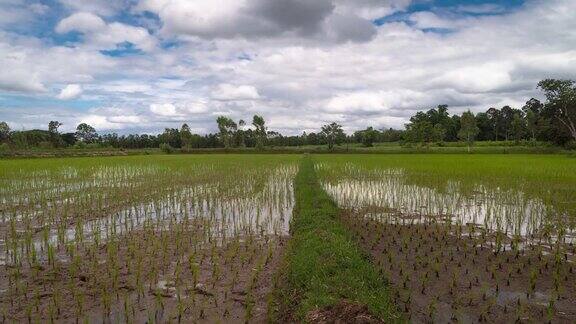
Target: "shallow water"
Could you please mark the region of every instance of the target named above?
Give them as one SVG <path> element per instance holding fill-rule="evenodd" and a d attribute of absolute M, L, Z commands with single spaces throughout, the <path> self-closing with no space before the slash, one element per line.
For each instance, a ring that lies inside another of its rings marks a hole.
<path fill-rule="evenodd" d="M 363 209 L 366 216 L 391 223 L 412 224 L 427 222 L 435 222 L 466 227 L 483 228 L 491 232 L 502 232 L 508 237 L 519 237 L 523 238 L 540 236 L 546 232 L 553 243 L 559 239 L 566 243 L 575 242 L 575 231 L 569 231 L 559 236 L 557 228 L 565 228 L 563 222 L 568 216 L 545 204 L 542 200 L 531 198 L 520 191 L 491 188 L 478 184 L 471 190 L 462 190 L 462 184 L 456 181 L 448 181 L 444 188 L 435 188 L 417 185 L 409 182 L 406 173 L 401 169 L 389 169 L 365 171 L 351 164 L 346 164 L 344 175 L 320 181 L 323 187 L 340 207 L 357 211 Z M 330 172 L 330 165 L 318 163 L 317 168 Z"/>
<path fill-rule="evenodd" d="M 148 226 L 158 231 L 168 230 L 184 222 L 197 228 L 202 226 L 207 234 L 207 239 L 252 235 L 258 236 L 271 235 L 288 235 L 289 224 L 294 204 L 293 179 L 298 170 L 297 165 L 284 165 L 270 171 L 266 181 L 258 185 L 249 179 L 242 179 L 242 188 L 236 192 L 229 192 L 224 196 L 220 190 L 218 181 L 181 188 L 162 197 L 157 197 L 150 201 L 123 208 L 106 216 L 89 220 L 75 219 L 75 223 L 68 226 L 60 224 L 48 224 L 36 226 L 33 233 L 28 229 L 18 229 L 18 253 L 14 253 L 14 247 L 7 248 L 5 240 L 0 240 L 0 264 L 15 262 L 14 255 L 28 255 L 33 248 L 39 261 L 45 261 L 48 246 L 63 247 L 71 243 L 104 243 L 113 237 L 118 237 Z M 37 218 L 44 210 L 34 210 L 23 215 L 19 214 L 5 215 L 5 223 L 9 220 L 20 225 L 23 219 Z M 65 260 L 64 253 L 60 253 L 60 259 Z"/>

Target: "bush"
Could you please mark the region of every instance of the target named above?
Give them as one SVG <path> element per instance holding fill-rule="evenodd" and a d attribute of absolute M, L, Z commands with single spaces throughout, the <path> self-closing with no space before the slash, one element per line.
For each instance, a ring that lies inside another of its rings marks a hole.
<path fill-rule="evenodd" d="M 38 143 L 38 147 L 42 149 L 52 149 L 53 147 L 52 143 L 48 141 L 43 141 Z"/>
<path fill-rule="evenodd" d="M 76 145 L 75 143 L 73 147 L 75 149 L 85 149 L 87 145 L 85 142 L 79 141 L 77 143 L 76 141 Z"/>
<path fill-rule="evenodd" d="M 167 143 L 164 143 L 160 144 L 160 149 L 163 153 L 168 154 L 172 154 L 174 152 L 174 148 L 168 144 Z"/>
<path fill-rule="evenodd" d="M 576 150 L 576 141 L 574 140 L 569 142 L 565 145 L 566 150 L 567 149 L 568 150 Z"/>
<path fill-rule="evenodd" d="M 9 145 L 7 143 L 3 143 L 1 144 L 0 145 L 0 152 L 7 152 L 9 149 Z"/>

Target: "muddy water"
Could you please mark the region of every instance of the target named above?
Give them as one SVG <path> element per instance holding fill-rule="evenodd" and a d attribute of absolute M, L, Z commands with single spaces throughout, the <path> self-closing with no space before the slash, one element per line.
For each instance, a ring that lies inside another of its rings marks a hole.
<path fill-rule="evenodd" d="M 354 210 L 365 209 L 372 209 L 371 216 L 392 223 L 410 223 L 429 222 L 431 217 L 440 222 L 466 227 L 483 228 L 491 232 L 502 232 L 508 237 L 535 237 L 547 232 L 550 240 L 576 243 L 576 232 L 570 231 L 559 235 L 557 229 L 567 227 L 561 222 L 569 217 L 547 205 L 541 200 L 527 197 L 523 192 L 476 185 L 472 191 L 461 189 L 462 185 L 455 181 L 449 181 L 446 187 L 440 189 L 416 185 L 408 182 L 405 172 L 401 169 L 387 169 L 362 176 L 363 171 L 353 165 L 347 165 L 346 172 L 351 176 L 336 180 L 322 181 L 322 186 L 341 207 Z M 330 168 L 324 164 L 318 164 L 318 168 Z"/>
<path fill-rule="evenodd" d="M 205 227 L 210 238 L 220 238 L 249 235 L 287 235 L 294 202 L 294 196 L 292 180 L 297 172 L 297 165 L 279 167 L 272 171 L 263 185 L 255 190 L 255 184 L 244 182 L 244 187 L 233 195 L 223 196 L 219 191 L 217 182 L 185 188 L 155 200 L 124 208 L 107 216 L 85 221 L 79 220 L 71 226 L 56 226 L 48 224 L 35 229 L 36 234 L 26 230 L 18 230 L 18 253 L 14 253 L 14 247 L 8 247 L 4 239 L 0 239 L 0 265 L 15 262 L 14 255 L 27 255 L 33 248 L 39 261 L 45 261 L 48 246 L 63 247 L 71 243 L 103 243 L 113 237 L 118 237 L 147 226 L 152 226 L 159 230 L 168 230 L 172 227 L 185 221 L 192 221 Z M 19 215 L 12 215 L 12 219 L 18 222 L 22 219 Z M 60 253 L 60 258 L 66 258 L 65 253 Z"/>

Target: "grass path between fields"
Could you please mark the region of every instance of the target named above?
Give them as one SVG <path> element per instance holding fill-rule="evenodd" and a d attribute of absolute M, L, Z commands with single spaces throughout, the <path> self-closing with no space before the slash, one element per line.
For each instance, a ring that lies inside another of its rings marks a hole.
<path fill-rule="evenodd" d="M 321 187 L 316 175 L 312 158 L 306 155 L 301 163 L 299 172 L 295 180 L 295 197 L 296 203 L 291 224 L 291 236 L 278 279 L 278 288 L 275 293 L 275 305 L 272 317 L 274 321 L 305 321 L 308 313 L 312 311 L 336 305 L 343 300 L 367 306 L 370 313 L 388 323 L 399 321 L 399 316 L 392 302 L 387 282 L 378 273 L 367 257 L 354 242 L 350 233 L 339 220 L 339 210 L 335 203 Z"/>

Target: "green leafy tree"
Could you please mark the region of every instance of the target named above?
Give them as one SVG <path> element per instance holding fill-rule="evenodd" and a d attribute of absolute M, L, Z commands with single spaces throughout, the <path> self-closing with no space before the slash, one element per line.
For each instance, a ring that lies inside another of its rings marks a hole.
<path fill-rule="evenodd" d="M 58 121 L 50 121 L 48 125 L 48 130 L 50 133 L 57 134 L 58 132 L 58 128 L 63 125 L 63 124 Z"/>
<path fill-rule="evenodd" d="M 520 113 L 516 113 L 513 118 L 513 120 L 511 126 L 512 134 L 516 144 L 518 144 L 523 137 L 525 132 L 526 126 L 524 118 L 522 117 Z"/>
<path fill-rule="evenodd" d="M 241 119 L 238 121 L 237 140 L 239 147 L 246 147 L 246 140 L 245 138 L 246 136 L 244 128 L 246 124 L 246 122 L 242 119 Z"/>
<path fill-rule="evenodd" d="M 536 133 L 538 129 L 538 118 L 537 114 L 533 111 L 532 110 L 528 110 L 526 114 L 526 127 L 530 135 L 530 140 L 535 141 L 536 139 Z"/>
<path fill-rule="evenodd" d="M 516 114 L 522 114 L 521 110 L 512 108 L 513 107 L 508 106 L 504 106 L 500 111 L 501 113 L 501 117 L 504 135 L 507 142 L 511 138 L 509 137 L 514 137 L 514 131 L 512 125 Z"/>
<path fill-rule="evenodd" d="M 433 125 L 430 121 L 424 120 L 413 123 L 407 124 L 406 137 L 406 141 L 413 143 L 419 143 L 426 144 L 427 146 L 434 142 L 440 142 L 444 139 L 446 132 L 442 125 L 439 124 Z"/>
<path fill-rule="evenodd" d="M 322 126 L 321 130 L 321 134 L 325 137 L 329 149 L 332 150 L 335 144 L 339 144 L 345 139 L 345 135 L 343 131 L 342 126 L 337 123 L 333 122 L 332 123 Z"/>
<path fill-rule="evenodd" d="M 433 126 L 432 132 L 431 141 L 436 143 L 443 142 L 446 136 L 446 130 L 441 124 L 437 124 Z"/>
<path fill-rule="evenodd" d="M 461 127 L 458 133 L 458 137 L 463 140 L 468 144 L 468 151 L 469 153 L 476 137 L 480 131 L 476 123 L 476 118 L 475 120 L 474 114 L 469 111 L 462 113 L 461 122 Z"/>
<path fill-rule="evenodd" d="M 493 137 L 495 141 L 499 141 L 499 135 L 501 131 L 503 126 L 502 115 L 500 111 L 496 108 L 489 108 L 486 113 L 487 113 L 489 119 L 492 127 Z"/>
<path fill-rule="evenodd" d="M 181 145 L 183 147 L 189 148 L 192 146 L 193 136 L 191 132 L 190 127 L 185 123 L 184 123 L 181 128 L 179 133 L 180 137 Z"/>
<path fill-rule="evenodd" d="M 377 141 L 378 137 L 380 133 L 372 127 L 368 127 L 368 128 L 364 130 L 359 132 L 360 140 L 361 138 L 361 143 L 366 147 L 372 147 L 374 142 Z"/>
<path fill-rule="evenodd" d="M 76 135 L 78 139 L 84 143 L 91 143 L 95 142 L 98 137 L 98 135 L 93 127 L 85 123 L 82 123 L 77 126 L 76 131 Z"/>
<path fill-rule="evenodd" d="M 480 131 L 477 138 L 478 140 L 483 141 L 491 140 L 493 139 L 491 122 L 487 113 L 483 112 L 481 112 L 475 115 L 477 125 L 478 125 Z"/>
<path fill-rule="evenodd" d="M 256 146 L 258 149 L 262 149 L 265 145 L 266 140 L 267 136 L 267 129 L 265 125 L 265 121 L 263 117 L 258 115 L 254 115 L 253 118 L 252 125 L 255 127 L 254 134 L 256 138 Z"/>
<path fill-rule="evenodd" d="M 0 142 L 7 142 L 10 136 L 11 129 L 10 129 L 9 125 L 5 122 L 0 122 Z"/>
<path fill-rule="evenodd" d="M 576 140 L 576 83 L 572 80 L 565 80 L 547 79 L 539 82 L 538 87 L 543 91 L 548 101 L 546 107 L 550 112 L 554 119 L 558 121 L 570 134 L 573 140 Z"/>
<path fill-rule="evenodd" d="M 235 133 L 237 129 L 237 125 L 231 118 L 224 116 L 219 116 L 217 119 L 217 123 L 219 131 L 219 135 L 221 140 L 224 144 L 225 148 L 228 148 L 232 146 L 232 138 Z"/>
<path fill-rule="evenodd" d="M 526 121 L 526 129 L 531 140 L 534 141 L 544 133 L 546 133 L 546 130 L 548 123 L 546 116 L 543 115 L 544 110 L 544 106 L 538 99 L 532 98 L 528 100 L 522 109 L 525 115 Z"/>
<path fill-rule="evenodd" d="M 54 147 L 56 147 L 61 146 L 62 142 L 62 140 L 58 131 L 58 128 L 63 124 L 58 121 L 50 121 L 48 125 L 48 130 L 50 134 L 50 141 Z"/>
<path fill-rule="evenodd" d="M 167 144 L 163 147 L 167 147 L 166 145 L 170 146 L 172 148 L 181 148 L 182 144 L 180 132 L 177 128 L 165 128 L 165 129 L 163 133 L 159 135 L 158 139 L 160 144 Z"/>
<path fill-rule="evenodd" d="M 397 142 L 401 140 L 404 134 L 404 130 L 398 130 L 391 128 L 387 128 L 389 129 L 383 129 L 381 130 L 380 139 L 381 142 Z"/>

